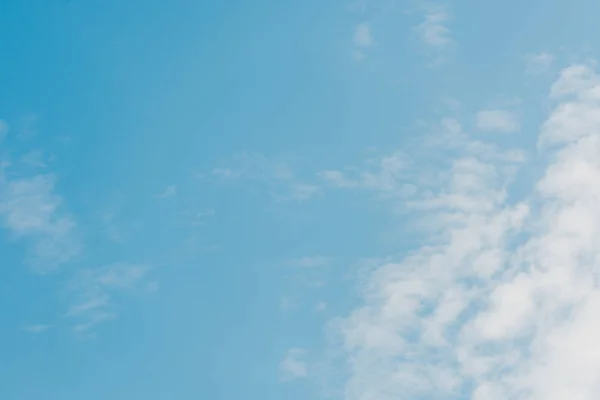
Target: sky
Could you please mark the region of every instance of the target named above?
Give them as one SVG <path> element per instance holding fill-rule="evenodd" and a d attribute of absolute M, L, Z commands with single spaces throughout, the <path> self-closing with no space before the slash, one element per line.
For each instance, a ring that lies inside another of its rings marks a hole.
<path fill-rule="evenodd" d="M 10 400 L 322 399 L 357 400 L 597 400 L 600 396 L 600 85 L 599 2 L 591 0 L 541 1 L 308 0 L 303 2 L 155 0 L 5 0 L 0 3 L 0 339 L 0 398 Z"/>

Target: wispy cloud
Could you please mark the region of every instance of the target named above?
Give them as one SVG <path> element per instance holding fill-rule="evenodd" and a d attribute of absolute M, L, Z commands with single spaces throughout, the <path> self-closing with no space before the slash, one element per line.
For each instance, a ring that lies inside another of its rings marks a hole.
<path fill-rule="evenodd" d="M 260 154 L 254 154 L 242 153 L 235 157 L 230 161 L 230 165 L 226 167 L 217 168 L 212 171 L 213 176 L 224 181 L 234 181 L 239 180 L 254 181 L 266 185 L 271 188 L 273 197 L 277 200 L 284 201 L 296 201 L 301 202 L 311 198 L 318 193 L 318 186 L 304 182 L 297 177 L 290 164 L 284 161 L 279 161 L 271 159 Z"/>
<path fill-rule="evenodd" d="M 285 274 L 288 274 L 295 289 L 304 293 L 307 289 L 311 290 L 317 290 L 327 285 L 333 272 L 340 261 L 334 258 L 315 255 L 317 256 L 308 256 L 291 259 L 283 261 L 281 265 L 287 269 Z"/>
<path fill-rule="evenodd" d="M 213 171 L 214 176 L 225 179 L 246 179 L 261 180 L 270 182 L 283 181 L 289 180 L 293 178 L 294 174 L 289 164 L 284 161 L 273 160 L 261 154 L 253 153 L 240 153 L 231 159 L 226 167 L 215 168 Z"/>
<path fill-rule="evenodd" d="M 27 153 L 21 157 L 21 161 L 26 165 L 32 168 L 46 168 L 46 163 L 44 159 L 44 155 L 43 151 L 39 150 L 32 150 Z"/>
<path fill-rule="evenodd" d="M 432 225 L 431 234 L 423 245 L 404 257 L 384 263 L 371 272 L 363 289 L 364 303 L 347 317 L 334 321 L 333 326 L 341 339 L 349 376 L 345 386 L 345 399 L 364 399 L 433 398 L 487 400 L 518 398 L 529 400 L 568 399 L 592 400 L 600 397 L 600 352 L 595 350 L 600 331 L 596 316 L 600 305 L 600 206 L 600 157 L 600 124 L 591 124 L 600 113 L 600 78 L 590 67 L 578 65 L 565 69 L 552 87 L 551 97 L 557 104 L 541 129 L 539 141 L 550 156 L 543 177 L 531 186 L 532 191 L 520 201 L 509 200 L 510 164 L 502 158 L 490 158 L 485 154 L 460 154 L 452 158 L 446 184 L 417 202 L 424 218 Z"/>
<path fill-rule="evenodd" d="M 0 176 L 0 217 L 2 225 L 17 239 L 24 239 L 31 244 L 29 258 L 34 268 L 41 272 L 48 272 L 71 260 L 77 256 L 81 248 L 81 244 L 76 235 L 76 223 L 72 216 L 65 211 L 62 198 L 54 192 L 55 178 L 53 174 L 39 175 L 29 178 L 9 179 L 5 174 Z"/>
<path fill-rule="evenodd" d="M 524 57 L 525 67 L 525 73 L 532 75 L 537 75 L 543 73 L 549 69 L 553 64 L 555 60 L 555 56 L 547 52 L 537 53 L 529 54 Z"/>
<path fill-rule="evenodd" d="M 476 125 L 479 130 L 484 131 L 506 133 L 513 133 L 520 130 L 519 116 L 516 112 L 500 109 L 492 109 L 488 110 L 481 110 L 476 115 Z"/>
<path fill-rule="evenodd" d="M 306 351 L 298 348 L 293 348 L 288 350 L 286 355 L 280 364 L 280 369 L 281 379 L 284 381 L 294 380 L 304 378 L 308 376 L 308 370 L 307 363 L 305 359 Z"/>
<path fill-rule="evenodd" d="M 366 22 L 362 22 L 356 26 L 353 39 L 354 43 L 357 47 L 368 47 L 373 46 L 374 42 L 371 31 L 370 25 Z"/>
<path fill-rule="evenodd" d="M 9 126 L 4 120 L 0 120 L 0 144 L 4 141 L 9 131 Z"/>
<path fill-rule="evenodd" d="M 431 6 L 426 8 L 424 21 L 417 27 L 417 31 L 420 35 L 423 42 L 428 46 L 436 48 L 441 48 L 449 45 L 453 42 L 450 36 L 450 29 L 446 26 L 450 19 L 450 15 L 445 7 L 439 6 Z"/>
<path fill-rule="evenodd" d="M 29 140 L 37 136 L 36 124 L 40 118 L 35 114 L 31 113 L 24 116 L 20 119 L 16 125 L 15 129 L 16 133 L 16 138 L 20 140 Z"/>
<path fill-rule="evenodd" d="M 353 40 L 354 47 L 352 55 L 355 61 L 361 61 L 366 58 L 368 49 L 376 44 L 372 34 L 371 25 L 367 22 L 362 22 L 357 24 L 354 30 Z"/>
<path fill-rule="evenodd" d="M 368 160 L 366 165 L 360 168 L 352 167 L 345 170 L 326 170 L 320 171 L 317 175 L 330 185 L 334 187 L 347 189 L 358 188 L 373 190 L 387 196 L 404 196 L 411 195 L 414 191 L 414 187 L 409 181 L 409 168 L 411 167 L 409 158 L 402 152 L 396 152 L 392 154 L 384 156 L 379 159 L 372 160 Z"/>
<path fill-rule="evenodd" d="M 177 188 L 175 185 L 171 185 L 167 187 L 162 193 L 158 194 L 158 197 L 165 198 L 172 197 L 176 195 L 177 193 Z"/>
<path fill-rule="evenodd" d="M 39 325 L 29 325 L 24 327 L 24 330 L 30 333 L 35 334 L 40 334 L 48 330 L 51 327 L 48 325 L 37 324 Z"/>
<path fill-rule="evenodd" d="M 117 308 L 113 301 L 115 295 L 121 293 L 153 293 L 156 283 L 145 278 L 150 268 L 144 266 L 125 263 L 115 263 L 96 269 L 88 269 L 80 271 L 70 281 L 67 289 L 72 300 L 66 316 L 76 321 L 73 331 L 80 334 L 87 333 L 98 324 L 112 320 L 117 317 Z"/>
<path fill-rule="evenodd" d="M 295 302 L 293 298 L 289 296 L 283 296 L 280 300 L 279 305 L 279 309 L 280 311 L 285 313 L 290 311 L 296 306 Z"/>
<path fill-rule="evenodd" d="M 330 187 L 342 190 L 358 190 L 371 192 L 381 199 L 389 201 L 395 210 L 404 214 L 413 207 L 419 208 L 427 204 L 419 196 L 431 196 L 431 192 L 451 178 L 452 165 L 440 155 L 462 151 L 466 158 L 484 157 L 505 164 L 501 173 L 514 172 L 516 168 L 526 160 L 526 152 L 520 149 L 502 150 L 496 145 L 473 139 L 463 128 L 460 122 L 452 118 L 444 118 L 428 128 L 434 133 L 423 134 L 424 140 L 407 145 L 411 150 L 410 155 L 400 150 L 387 155 L 368 159 L 362 165 L 336 170 L 325 170 L 317 173 Z M 435 164 L 444 165 L 445 169 L 439 170 L 433 169 L 431 160 L 435 160 Z"/>
<path fill-rule="evenodd" d="M 197 227 L 206 225 L 208 219 L 212 218 L 216 215 L 216 211 L 214 209 L 210 208 L 202 211 L 192 213 L 192 214 L 187 217 L 191 221 L 191 225 Z"/>
<path fill-rule="evenodd" d="M 295 201 L 300 202 L 308 200 L 312 198 L 317 194 L 319 189 L 316 185 L 309 184 L 296 182 L 291 184 L 284 192 L 277 195 L 278 199 L 286 201 Z"/>
<path fill-rule="evenodd" d="M 316 268 L 325 266 L 329 264 L 331 260 L 329 257 L 319 256 L 305 256 L 307 257 L 302 257 L 294 259 L 288 260 L 285 265 L 296 268 Z"/>

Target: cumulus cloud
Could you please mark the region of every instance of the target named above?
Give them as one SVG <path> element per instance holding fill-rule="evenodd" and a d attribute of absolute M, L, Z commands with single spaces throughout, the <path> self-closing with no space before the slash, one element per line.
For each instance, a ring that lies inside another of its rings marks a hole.
<path fill-rule="evenodd" d="M 490 110 L 485 110 L 479 111 L 476 115 L 476 125 L 478 129 L 485 131 L 507 133 L 512 133 L 517 132 L 520 128 L 520 124 L 518 116 L 515 112 L 499 109 L 492 109 Z"/>
<path fill-rule="evenodd" d="M 466 152 L 451 160 L 445 186 L 413 203 L 432 226 L 430 238 L 420 247 L 400 259 L 387 262 L 372 271 L 362 287 L 363 303 L 346 317 L 333 321 L 332 326 L 341 341 L 341 349 L 346 355 L 347 379 L 344 391 L 347 400 L 427 398 L 488 400 L 505 399 L 544 400 L 590 400 L 600 398 L 600 324 L 597 317 L 600 302 L 600 124 L 594 124 L 600 114 L 600 77 L 588 66 L 577 65 L 564 70 L 550 90 L 556 105 L 540 130 L 539 142 L 550 160 L 542 177 L 532 185 L 532 191 L 519 201 L 511 200 L 509 184 L 514 172 L 506 158 Z"/>
<path fill-rule="evenodd" d="M 280 364 L 280 372 L 282 381 L 287 381 L 294 380 L 307 377 L 308 371 L 307 363 L 305 359 L 306 355 L 306 351 L 302 349 L 297 348 L 289 349 L 286 355 Z"/>
<path fill-rule="evenodd" d="M 0 174 L 0 219 L 2 226 L 8 230 L 16 239 L 23 239 L 30 243 L 30 251 L 29 258 L 32 265 L 40 272 L 48 272 L 71 260 L 78 255 L 81 248 L 81 244 L 76 235 L 76 223 L 72 216 L 65 211 L 62 198 L 54 191 L 55 179 L 53 174 L 39 175 L 28 178 L 9 179 L 5 174 Z"/>

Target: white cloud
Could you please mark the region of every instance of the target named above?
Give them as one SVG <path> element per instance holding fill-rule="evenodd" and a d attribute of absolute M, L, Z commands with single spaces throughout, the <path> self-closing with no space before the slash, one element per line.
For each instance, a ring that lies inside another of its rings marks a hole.
<path fill-rule="evenodd" d="M 425 15 L 425 19 L 417 28 L 417 30 L 420 35 L 423 42 L 430 47 L 438 47 L 436 48 L 444 47 L 452 43 L 450 36 L 450 31 L 445 24 L 450 21 L 450 16 L 446 9 L 440 6 L 434 6 L 427 9 Z"/>
<path fill-rule="evenodd" d="M 308 369 L 306 359 L 305 361 L 306 351 L 298 348 L 289 349 L 286 355 L 280 364 L 280 372 L 282 381 L 287 381 L 294 380 L 307 377 L 308 373 Z"/>
<path fill-rule="evenodd" d="M 471 200 L 461 195 L 445 193 L 443 197 L 435 198 L 432 193 L 447 182 L 453 182 L 455 188 L 472 186 L 479 178 L 475 175 L 466 173 L 451 175 L 452 172 L 468 169 L 473 165 L 477 168 L 481 167 L 477 161 L 479 157 L 501 164 L 497 171 L 492 171 L 492 176 L 513 176 L 519 165 L 527 160 L 527 153 L 520 149 L 501 149 L 496 145 L 472 139 L 463 129 L 462 125 L 456 119 L 444 118 L 440 121 L 427 129 L 434 129 L 434 134 L 421 134 L 420 143 L 409 143 L 410 155 L 397 151 L 385 156 L 370 159 L 360 167 L 349 167 L 342 170 L 325 170 L 317 174 L 333 188 L 348 190 L 360 190 L 373 193 L 393 206 L 395 211 L 404 215 L 408 212 L 428 209 L 432 207 L 443 207 L 446 201 L 463 202 L 462 208 L 468 206 Z M 439 155 L 462 151 L 464 158 L 455 161 L 453 165 Z M 432 161 L 438 165 L 443 165 L 443 169 L 439 170 L 432 168 Z M 427 222 L 419 223 L 421 228 L 426 229 Z M 490 170 L 484 166 L 481 171 Z"/>
<path fill-rule="evenodd" d="M 76 224 L 73 218 L 63 210 L 63 199 L 54 192 L 55 178 L 51 173 L 46 175 L 38 175 L 31 178 L 9 179 L 5 176 L 0 176 L 0 217 L 2 225 L 16 238 L 23 238 L 31 243 L 30 254 L 30 260 L 35 269 L 41 272 L 50 271 L 71 260 L 78 255 L 81 248 L 81 243 L 76 237 Z"/>
<path fill-rule="evenodd" d="M 479 111 L 476 115 L 476 122 L 477 128 L 483 131 L 487 131 L 509 133 L 513 133 L 520 130 L 520 124 L 518 116 L 515 112 L 499 109 L 493 109 L 491 110 L 485 110 Z"/>
<path fill-rule="evenodd" d="M 392 154 L 384 156 L 376 160 L 368 160 L 369 167 L 365 169 L 359 170 L 355 168 L 351 168 L 347 173 L 339 170 L 328 170 L 320 171 L 317 175 L 333 187 L 342 188 L 358 188 L 378 191 L 387 196 L 398 196 L 403 197 L 412 195 L 415 189 L 410 181 L 408 181 L 408 170 L 411 165 L 408 157 L 403 152 L 396 152 Z"/>
<path fill-rule="evenodd" d="M 549 69 L 553 64 L 556 58 L 552 54 L 545 52 L 540 52 L 542 53 L 529 54 L 524 57 L 525 67 L 525 73 L 532 75 L 537 75 L 543 73 Z"/>
<path fill-rule="evenodd" d="M 358 47 L 369 47 L 373 45 L 374 41 L 372 36 L 371 29 L 369 23 L 364 22 L 357 25 L 355 29 L 354 36 L 353 40 L 355 45 Z"/>
<path fill-rule="evenodd" d="M 115 294 L 136 292 L 151 293 L 157 286 L 156 282 L 149 282 L 145 279 L 149 268 L 144 266 L 125 263 L 116 263 L 95 269 L 88 269 L 80 271 L 73 277 L 68 286 L 69 291 L 72 297 L 72 302 L 67 312 L 66 316 L 76 321 L 73 331 L 80 334 L 87 333 L 98 324 L 112 320 L 117 317 L 116 307 L 113 301 Z"/>
<path fill-rule="evenodd" d="M 432 223 L 430 239 L 419 248 L 395 262 L 388 262 L 372 271 L 363 289 L 363 304 L 346 317 L 333 322 L 346 356 L 348 377 L 344 398 L 348 400 L 423 398 L 490 400 L 509 399 L 536 400 L 594 400 L 600 398 L 600 323 L 597 316 L 600 305 L 600 134 L 600 124 L 590 123 L 600 111 L 600 77 L 588 66 L 575 66 L 564 70 L 552 89 L 552 96 L 558 103 L 544 124 L 539 139 L 547 151 L 550 144 L 554 146 L 543 176 L 521 202 L 508 202 L 507 190 L 512 174 L 507 172 L 510 162 L 501 157 L 488 158 L 488 154 L 460 155 L 451 164 L 446 185 L 417 202 L 427 221 Z M 589 119 L 581 122 L 581 114 Z"/>

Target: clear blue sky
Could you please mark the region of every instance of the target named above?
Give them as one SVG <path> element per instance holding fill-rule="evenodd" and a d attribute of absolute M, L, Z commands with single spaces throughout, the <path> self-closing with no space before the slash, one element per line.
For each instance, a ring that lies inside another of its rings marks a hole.
<path fill-rule="evenodd" d="M 591 0 L 482 2 L 478 1 L 308 0 L 304 2 L 155 0 L 2 0 L 0 4 L 0 394 L 2 400 L 332 399 L 357 400 L 418 399 L 487 400 L 513 398 L 520 389 L 527 400 L 598 399 L 597 375 L 570 376 L 568 371 L 600 371 L 600 357 L 585 350 L 597 346 L 596 328 L 585 316 L 594 314 L 599 290 L 594 285 L 600 224 L 596 192 L 596 138 L 600 122 L 595 58 L 600 44 L 600 3 Z"/>

